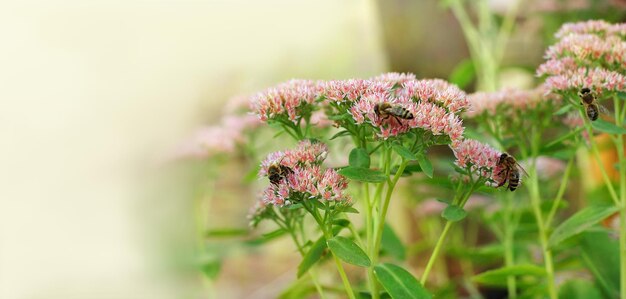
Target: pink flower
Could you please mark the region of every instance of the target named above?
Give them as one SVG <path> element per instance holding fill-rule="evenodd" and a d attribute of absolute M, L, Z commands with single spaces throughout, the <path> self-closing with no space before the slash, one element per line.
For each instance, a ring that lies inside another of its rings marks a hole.
<path fill-rule="evenodd" d="M 470 108 L 464 115 L 471 118 L 484 114 L 490 115 L 503 114 L 511 114 L 517 111 L 534 109 L 542 103 L 550 101 L 553 102 L 558 102 L 562 99 L 555 95 L 547 95 L 548 89 L 543 85 L 531 90 L 523 90 L 508 88 L 494 92 L 477 92 L 468 96 Z"/>
<path fill-rule="evenodd" d="M 455 164 L 461 168 L 465 168 L 469 167 L 472 173 L 477 173 L 486 178 L 490 178 L 495 181 L 500 181 L 491 175 L 499 173 L 501 169 L 497 165 L 501 153 L 489 146 L 478 141 L 469 139 L 464 140 L 456 143 L 454 143 L 450 146 L 456 158 Z"/>
<path fill-rule="evenodd" d="M 392 86 L 396 85 L 400 86 L 404 84 L 405 82 L 415 80 L 416 78 L 414 74 L 408 73 L 403 73 L 391 72 L 389 73 L 385 73 L 371 78 L 368 80 L 375 81 L 379 81 L 391 83 Z"/>
<path fill-rule="evenodd" d="M 555 35 L 559 39 L 571 34 L 595 34 L 605 36 L 614 35 L 624 37 L 626 37 L 626 24 L 611 24 L 602 20 L 591 20 L 587 21 L 574 23 L 567 23 L 562 26 Z"/>
<path fill-rule="evenodd" d="M 414 128 L 420 128 L 429 131 L 434 135 L 448 135 L 453 141 L 461 138 L 464 129 L 462 125 L 462 121 L 454 113 L 448 112 L 443 108 L 429 102 L 425 102 L 421 101 L 417 103 L 410 98 L 405 96 L 401 97 L 390 97 L 385 94 L 374 94 L 364 97 L 353 105 L 350 111 L 354 119 L 357 124 L 369 123 L 380 131 L 379 136 L 385 139 L 392 136 L 396 136 L 405 133 Z M 376 114 L 375 107 L 384 103 L 390 104 L 395 107 L 399 107 L 409 112 L 414 117 L 410 119 L 406 119 L 390 116 L 386 118 Z"/>
<path fill-rule="evenodd" d="M 551 76 L 546 79 L 545 85 L 552 91 L 567 91 L 578 92 L 581 88 L 586 87 L 596 92 L 597 95 L 601 95 L 605 91 L 622 91 L 626 86 L 626 77 L 622 74 L 597 67 L 593 69 L 579 68 L 577 70 L 554 76 Z"/>
<path fill-rule="evenodd" d="M 300 80 L 294 79 L 263 91 L 251 98 L 251 108 L 259 117 L 263 121 L 275 118 L 281 115 L 286 115 L 288 119 L 295 123 L 302 117 L 301 113 L 304 106 L 312 105 L 321 94 L 321 88 L 320 84 L 310 80 Z"/>
<path fill-rule="evenodd" d="M 350 102 L 358 100 L 362 96 L 371 92 L 370 89 L 371 81 L 360 79 L 350 79 L 348 80 L 335 80 L 326 82 L 322 84 L 323 95 L 324 95 L 327 101 L 338 102 L 342 102 L 346 101 Z"/>
<path fill-rule="evenodd" d="M 412 98 L 416 101 L 427 101 L 439 105 L 448 111 L 453 113 L 457 113 L 467 108 L 468 106 L 468 101 L 465 93 L 455 85 L 451 84 L 444 80 L 438 79 L 426 79 L 424 80 L 415 80 L 405 81 L 402 86 L 402 90 L 401 94 Z"/>
<path fill-rule="evenodd" d="M 327 149 L 326 145 L 318 142 L 313 142 L 306 140 L 299 143 L 295 149 L 282 152 L 271 153 L 262 163 L 259 175 L 264 177 L 268 175 L 268 168 L 272 165 L 279 165 L 287 167 L 292 171 L 284 173 L 284 179 L 282 179 L 276 184 L 270 184 L 264 192 L 262 198 L 263 203 L 279 206 L 304 200 L 314 200 L 338 202 L 342 204 L 350 204 L 350 197 L 345 191 L 347 188 L 347 180 L 333 169 L 322 169 L 321 164 L 326 157 Z"/>
<path fill-rule="evenodd" d="M 570 57 L 576 59 L 580 64 L 587 65 L 592 65 L 601 61 L 606 67 L 611 68 L 615 66 L 622 68 L 626 67 L 626 42 L 619 37 L 615 36 L 607 36 L 603 37 L 591 34 L 570 34 L 562 38 L 554 45 L 549 47 L 546 53 L 546 58 L 551 59 L 557 59 L 563 57 Z"/>

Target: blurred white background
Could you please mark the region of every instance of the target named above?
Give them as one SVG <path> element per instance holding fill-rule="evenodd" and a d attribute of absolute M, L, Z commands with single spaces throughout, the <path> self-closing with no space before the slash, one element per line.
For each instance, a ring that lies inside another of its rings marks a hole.
<path fill-rule="evenodd" d="M 170 213 L 179 203 L 158 206 L 148 196 L 153 174 L 163 171 L 156 161 L 183 136 L 200 123 L 215 121 L 225 100 L 234 95 L 251 92 L 293 77 L 318 79 L 366 77 L 385 70 L 375 12 L 372 1 L 309 0 L 305 1 L 113 1 L 17 1 L 0 4 L 0 154 L 0 298 L 180 298 L 187 292 L 159 261 L 159 251 L 145 241 L 160 237 L 159 227 L 151 227 L 144 214 L 150 209 L 149 214 Z"/>

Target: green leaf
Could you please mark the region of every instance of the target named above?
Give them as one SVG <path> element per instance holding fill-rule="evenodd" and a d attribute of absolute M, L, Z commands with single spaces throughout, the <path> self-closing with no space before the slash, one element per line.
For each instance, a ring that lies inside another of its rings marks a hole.
<path fill-rule="evenodd" d="M 620 289 L 620 271 L 619 242 L 611 237 L 604 231 L 602 232 L 584 232 L 580 241 L 580 245 L 582 252 L 582 257 L 586 267 L 606 293 L 608 293 L 608 298 L 618 298 Z"/>
<path fill-rule="evenodd" d="M 622 100 L 626 100 L 626 92 L 620 91 L 619 90 L 616 94 L 618 98 Z"/>
<path fill-rule="evenodd" d="M 207 261 L 203 263 L 200 265 L 200 269 L 204 276 L 208 277 L 207 278 L 212 280 L 216 278 L 220 271 L 221 267 L 221 261 L 217 259 Z"/>
<path fill-rule="evenodd" d="M 319 261 L 327 247 L 325 238 L 322 236 L 313 244 L 304 256 L 301 262 L 298 267 L 297 276 L 299 278 L 307 272 L 313 265 Z"/>
<path fill-rule="evenodd" d="M 351 222 L 347 219 L 343 219 L 339 218 L 341 219 L 336 219 L 332 221 L 332 224 L 335 225 L 343 227 L 347 227 L 350 223 Z"/>
<path fill-rule="evenodd" d="M 359 211 L 355 208 L 351 206 L 347 207 L 345 207 L 341 209 L 342 212 L 347 213 L 359 214 Z"/>
<path fill-rule="evenodd" d="M 604 298 L 599 290 L 595 286 L 591 281 L 580 279 L 573 279 L 565 282 L 559 289 L 559 293 L 558 298 L 577 299 L 600 299 Z"/>
<path fill-rule="evenodd" d="M 458 63 L 455 67 L 449 77 L 448 81 L 459 86 L 460 88 L 464 88 L 471 83 L 475 76 L 475 68 L 472 59 L 465 59 Z"/>
<path fill-rule="evenodd" d="M 332 115 L 328 116 L 328 119 L 331 120 L 343 120 L 351 118 L 353 116 L 349 113 L 343 113 L 345 114 Z"/>
<path fill-rule="evenodd" d="M 303 207 L 303 204 L 301 203 L 298 203 L 294 204 L 290 204 L 283 207 L 288 210 L 293 210 L 298 209 Z"/>
<path fill-rule="evenodd" d="M 599 131 L 611 134 L 626 134 L 626 128 L 617 126 L 615 124 L 605 121 L 601 119 L 599 119 L 591 123 L 593 127 L 593 128 Z"/>
<path fill-rule="evenodd" d="M 406 251 L 405 247 L 402 242 L 389 224 L 385 223 L 382 235 L 381 244 L 381 248 L 395 258 L 402 261 L 406 259 Z"/>
<path fill-rule="evenodd" d="M 425 155 L 421 154 L 416 157 L 421 168 L 424 174 L 430 178 L 434 177 L 433 176 L 433 166 L 429 159 L 425 156 Z"/>
<path fill-rule="evenodd" d="M 415 155 L 408 149 L 400 144 L 394 143 L 392 146 L 393 150 L 397 152 L 396 153 L 405 159 L 410 161 L 415 160 L 417 159 Z"/>
<path fill-rule="evenodd" d="M 576 136 L 580 134 L 580 132 L 585 128 L 580 127 L 565 134 L 547 144 L 544 148 L 549 148 L 561 143 L 566 140 L 572 139 Z"/>
<path fill-rule="evenodd" d="M 456 222 L 461 220 L 465 218 L 467 216 L 467 212 L 462 208 L 456 205 L 448 205 L 442 212 L 441 216 L 447 220 L 452 222 Z"/>
<path fill-rule="evenodd" d="M 349 165 L 352 167 L 369 168 L 370 166 L 370 157 L 367 150 L 363 148 L 355 148 L 350 152 L 349 157 Z"/>
<path fill-rule="evenodd" d="M 344 176 L 352 180 L 365 182 L 376 183 L 385 182 L 388 178 L 383 172 L 366 168 L 348 166 L 338 171 L 339 174 Z"/>
<path fill-rule="evenodd" d="M 343 130 L 333 135 L 329 140 L 333 140 L 339 137 L 346 136 L 346 135 L 350 135 L 350 132 L 346 130 Z"/>
<path fill-rule="evenodd" d="M 549 239 L 548 246 L 553 247 L 568 238 L 581 233 L 597 223 L 618 211 L 618 207 L 611 205 L 591 205 L 580 210 L 558 226 L 551 235 Z"/>
<path fill-rule="evenodd" d="M 566 113 L 570 110 L 572 109 L 572 105 L 564 105 L 564 106 L 560 108 L 560 109 L 553 113 L 553 115 L 561 115 Z"/>
<path fill-rule="evenodd" d="M 340 236 L 336 236 L 328 241 L 327 244 L 331 251 L 340 259 L 347 263 L 363 267 L 368 267 L 371 265 L 371 261 L 365 252 L 355 243 L 351 240 L 345 237 Z"/>
<path fill-rule="evenodd" d="M 417 280 L 413 275 L 401 267 L 389 263 L 385 263 L 374 266 L 374 273 L 378 280 L 393 299 L 429 299 L 433 297 Z"/>
<path fill-rule="evenodd" d="M 478 283 L 486 285 L 503 286 L 507 285 L 507 278 L 510 276 L 543 276 L 546 274 L 544 268 L 533 265 L 527 264 L 516 265 L 487 271 L 479 274 L 473 277 L 472 280 Z"/>
<path fill-rule="evenodd" d="M 244 236 L 248 234 L 248 229 L 240 228 L 220 228 L 218 229 L 214 229 L 208 230 L 205 234 L 206 237 L 231 237 Z"/>
<path fill-rule="evenodd" d="M 264 234 L 259 238 L 253 239 L 245 242 L 245 244 L 253 246 L 256 246 L 261 245 L 278 238 L 286 234 L 287 232 L 281 228 L 276 230 L 269 233 Z"/>

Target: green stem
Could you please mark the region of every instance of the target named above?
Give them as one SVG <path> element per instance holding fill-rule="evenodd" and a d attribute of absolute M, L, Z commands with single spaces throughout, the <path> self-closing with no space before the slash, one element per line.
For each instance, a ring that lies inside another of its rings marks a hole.
<path fill-rule="evenodd" d="M 554 279 L 554 271 L 551 251 L 548 247 L 548 233 L 541 212 L 541 200 L 535 162 L 533 160 L 529 181 L 528 183 L 530 191 L 531 203 L 538 227 L 539 232 L 539 237 L 544 259 L 544 265 L 548 282 L 548 291 L 550 299 L 558 299 Z"/>
<path fill-rule="evenodd" d="M 331 249 L 331 253 L 335 262 L 338 271 L 343 283 L 345 289 L 350 299 L 356 299 L 356 298 L 344 269 L 338 257 L 337 257 Z M 311 214 L 318 224 L 323 233 L 326 240 L 327 241 L 333 237 L 331 232 L 327 228 L 325 224 L 322 220 L 320 215 L 315 207 L 311 207 L 303 201 L 303 205 L 307 211 Z"/>
<path fill-rule="evenodd" d="M 365 197 L 366 209 L 366 235 L 367 247 L 366 247 L 369 252 L 373 247 L 373 225 L 372 206 L 371 199 L 369 193 L 369 183 L 364 183 L 363 185 Z M 378 287 L 375 275 L 373 265 L 368 268 L 367 275 L 368 281 L 368 285 L 373 299 L 379 299 L 379 294 Z"/>
<path fill-rule="evenodd" d="M 310 276 L 315 288 L 319 294 L 321 299 L 325 299 L 326 298 L 320 283 L 314 270 L 315 269 L 309 269 L 308 272 L 309 276 Z M 301 246 L 293 229 L 292 228 L 291 230 L 289 226 L 284 229 L 288 230 L 298 250 L 302 257 L 306 256 L 304 250 Z"/>
<path fill-rule="evenodd" d="M 593 131 L 592 126 L 587 118 L 586 114 L 581 110 L 580 111 L 581 117 L 583 118 L 585 126 L 587 130 L 589 138 L 589 142 L 591 149 L 592 153 L 600 171 L 603 179 L 611 196 L 611 200 L 612 199 L 616 206 L 620 206 L 621 204 L 618 196 L 609 177 L 602 161 L 600 155 L 597 145 L 593 137 Z"/>
<path fill-rule="evenodd" d="M 546 227 L 550 227 L 557 210 L 563 197 L 568 181 L 571 170 L 573 167 L 574 157 L 572 156 L 569 160 L 561 181 L 559 189 L 556 196 L 549 213 L 545 221 Z"/>
<path fill-rule="evenodd" d="M 510 267 L 515 264 L 514 259 L 514 250 L 513 243 L 515 232 L 515 224 L 511 223 L 512 215 L 513 211 L 512 207 L 513 203 L 513 199 L 511 193 L 506 194 L 506 204 L 505 211 L 506 215 L 504 221 L 504 225 L 505 231 L 504 235 L 505 257 L 505 266 Z M 507 286 L 509 297 L 507 298 L 513 299 L 517 298 L 516 284 L 516 280 L 514 276 L 507 276 Z"/>
<path fill-rule="evenodd" d="M 441 249 L 443 243 L 453 222 L 447 220 L 442 232 L 439 237 L 434 249 L 427 263 L 427 265 L 421 277 L 420 281 L 422 285 L 424 285 L 433 266 L 438 256 Z M 470 190 L 461 197 L 459 201 L 459 206 L 462 208 L 479 183 L 472 183 Z"/>
<path fill-rule="evenodd" d="M 624 148 L 624 136 L 617 134 L 615 143 L 617 148 L 619 167 L 620 197 L 620 219 L 619 241 L 620 253 L 620 290 L 621 298 L 626 298 L 626 158 Z M 617 126 L 622 127 L 623 120 L 619 112 L 620 103 L 618 98 L 614 95 L 614 107 L 616 115 L 615 121 Z"/>

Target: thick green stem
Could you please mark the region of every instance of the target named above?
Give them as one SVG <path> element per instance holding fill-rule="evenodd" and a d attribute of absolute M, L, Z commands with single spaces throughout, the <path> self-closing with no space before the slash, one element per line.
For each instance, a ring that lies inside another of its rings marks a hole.
<path fill-rule="evenodd" d="M 510 222 L 513 217 L 513 208 L 512 210 L 513 199 L 510 193 L 506 195 L 506 206 L 505 211 L 506 215 L 504 221 L 504 225 L 505 231 L 504 235 L 505 257 L 505 266 L 510 267 L 515 264 L 514 259 L 514 250 L 513 243 L 515 232 L 515 228 L 516 224 Z M 508 276 L 507 279 L 508 298 L 513 299 L 517 298 L 516 284 L 516 280 L 514 276 Z"/>
<path fill-rule="evenodd" d="M 333 236 L 331 232 L 327 229 L 326 224 L 322 219 L 318 212 L 316 207 L 311 207 L 303 201 L 303 207 L 311 214 L 318 224 L 326 240 L 330 240 Z M 338 271 L 343 283 L 345 289 L 350 299 L 356 299 L 356 298 L 344 269 L 338 257 L 331 251 L 334 260 Z"/>
<path fill-rule="evenodd" d="M 626 298 L 626 155 L 624 149 L 624 136 L 617 134 L 615 142 L 617 148 L 619 167 L 620 197 L 620 222 L 619 238 L 620 256 L 620 290 L 621 298 Z M 623 119 L 619 112 L 620 103 L 618 98 L 615 95 L 614 100 L 614 106 L 616 119 L 615 120 L 617 126 L 622 127 L 623 125 Z"/>
<path fill-rule="evenodd" d="M 535 162 L 533 162 L 528 183 L 530 191 L 531 203 L 536 220 L 539 232 L 538 232 L 544 259 L 544 265 L 546 272 L 546 277 L 548 281 L 548 291 L 550 299 L 558 299 L 555 285 L 553 264 L 552 257 L 552 253 L 548 246 L 548 233 L 543 218 L 541 210 L 541 199 L 539 191 L 539 184 L 537 175 Z"/>

